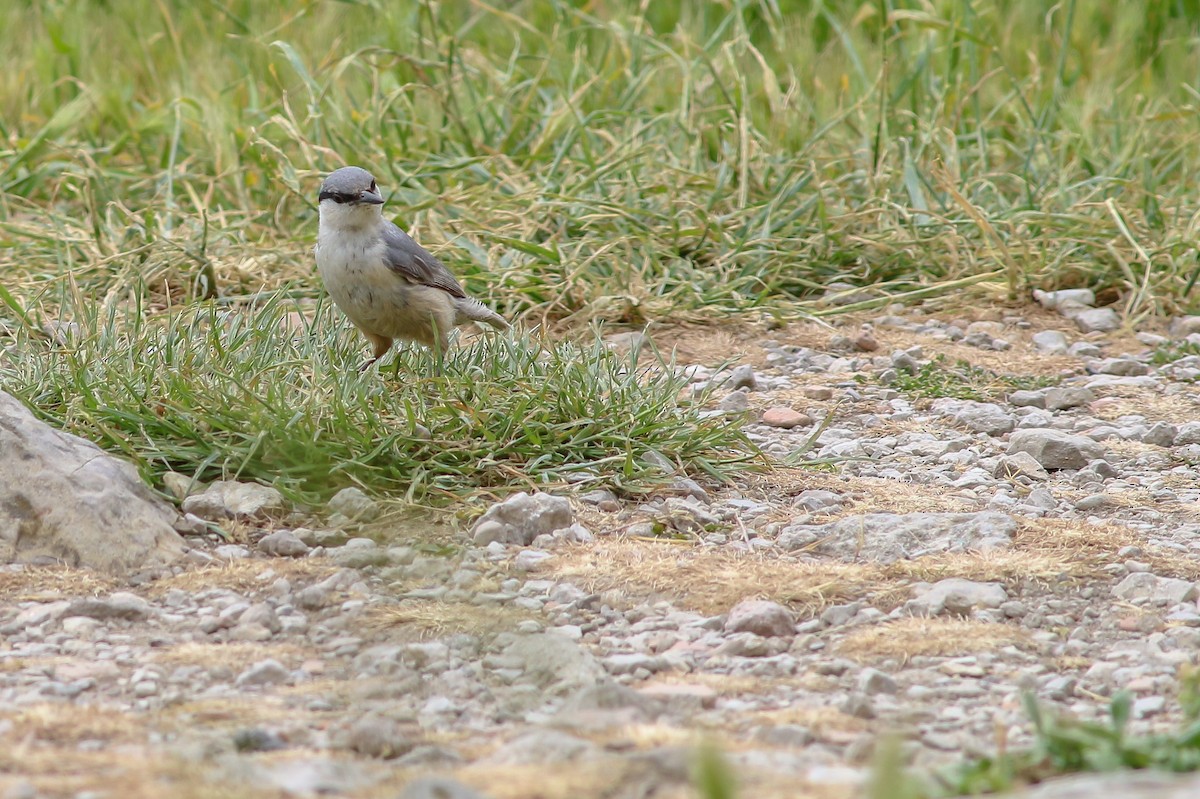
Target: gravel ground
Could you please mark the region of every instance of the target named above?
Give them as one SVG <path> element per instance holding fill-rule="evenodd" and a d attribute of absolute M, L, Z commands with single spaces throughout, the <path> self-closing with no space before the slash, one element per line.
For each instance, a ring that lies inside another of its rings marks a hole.
<path fill-rule="evenodd" d="M 598 491 L 570 497 L 516 494 L 466 527 L 433 517 L 395 516 L 355 491 L 343 492 L 317 521 L 284 509 L 269 489 L 220 483 L 183 502 L 192 519 L 234 517 L 235 545 L 195 536 L 187 565 L 118 581 L 79 571 L 11 566 L 0 570 L 0 797 L 284 796 L 443 797 L 688 797 L 695 744 L 710 739 L 723 749 L 748 797 L 852 797 L 861 787 L 878 734 L 898 730 L 912 763 L 924 768 L 1030 739 L 1019 695 L 1029 688 L 1053 708 L 1099 718 L 1118 688 L 1134 692 L 1132 733 L 1178 725 L 1177 673 L 1200 649 L 1200 503 L 1200 356 L 1156 365 L 1153 354 L 1168 338 L 1106 330 L 1099 309 L 1065 308 L 1052 295 L 1044 305 L 967 320 L 897 310 L 841 326 L 795 325 L 753 338 L 699 331 L 676 337 L 697 390 L 715 384 L 713 411 L 745 419 L 746 431 L 768 455 L 823 465 L 769 470 L 722 488 L 681 479 L 657 497 L 635 502 Z M 1187 784 L 1146 777 L 1121 784 L 1120 796 L 1192 795 Z M 1044 796 L 1089 796 L 1102 789 L 1083 780 L 1045 788 Z M 933 398 L 935 385 L 977 387 L 978 399 Z M 1200 324 L 1177 319 L 1169 340 L 1181 344 Z M 719 373 L 712 366 L 733 350 L 743 357 Z"/>

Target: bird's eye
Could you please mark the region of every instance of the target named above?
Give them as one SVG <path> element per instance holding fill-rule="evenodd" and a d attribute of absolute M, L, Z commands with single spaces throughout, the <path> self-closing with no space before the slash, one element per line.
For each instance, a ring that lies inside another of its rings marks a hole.
<path fill-rule="evenodd" d="M 372 181 L 370 185 L 370 190 L 373 192 L 377 191 L 376 181 Z"/>

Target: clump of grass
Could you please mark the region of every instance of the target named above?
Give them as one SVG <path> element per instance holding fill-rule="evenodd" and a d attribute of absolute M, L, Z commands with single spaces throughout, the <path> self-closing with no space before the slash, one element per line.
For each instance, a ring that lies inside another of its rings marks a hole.
<path fill-rule="evenodd" d="M 1200 343 L 1184 340 L 1186 341 L 1169 341 L 1156 347 L 1151 355 L 1151 362 L 1158 366 L 1169 364 L 1186 357 L 1200 355 Z"/>
<path fill-rule="evenodd" d="M 944 355 L 938 355 L 918 368 L 916 372 L 897 370 L 896 378 L 892 384 L 895 388 L 918 397 L 933 398 L 951 398 L 980 401 L 997 399 L 1014 390 L 1032 390 L 1057 384 L 1057 379 L 1044 376 L 1028 376 L 1004 374 L 957 359 L 951 363 Z"/>
<path fill-rule="evenodd" d="M 1180 702 L 1183 710 L 1184 725 L 1174 732 L 1137 736 L 1126 734 L 1134 699 L 1129 692 L 1118 692 L 1110 702 L 1108 720 L 1086 721 L 1051 713 L 1030 693 L 1023 695 L 1025 710 L 1034 727 L 1034 741 L 1032 747 L 1015 751 L 1001 751 L 992 757 L 975 758 L 946 768 L 931 776 L 924 795 L 942 797 L 1001 792 L 1044 781 L 1053 777 L 1078 772 L 1105 772 L 1128 769 L 1154 769 L 1176 772 L 1190 772 L 1200 769 L 1200 703 L 1197 699 L 1200 673 L 1192 669 L 1181 676 Z"/>
<path fill-rule="evenodd" d="M 317 500 L 350 483 L 428 503 L 502 486 L 531 487 L 565 484 L 601 484 L 635 492 L 668 478 L 670 468 L 718 479 L 754 460 L 753 447 L 734 425 L 677 401 L 686 379 L 648 352 L 615 355 L 597 335 L 582 343 L 538 341 L 528 336 L 489 336 L 452 349 L 442 359 L 419 347 L 403 348 L 379 370 L 358 371 L 365 352 L 360 338 L 323 305 L 309 319 L 287 301 L 275 299 L 243 310 L 222 310 L 213 304 L 149 317 L 140 309 L 102 313 L 77 305 L 78 334 L 61 346 L 24 334 L 17 340 L 19 355 L 3 365 L 0 380 L 43 418 L 133 459 L 152 482 L 169 470 L 210 478 L 239 478 L 274 483 L 298 499 Z"/>

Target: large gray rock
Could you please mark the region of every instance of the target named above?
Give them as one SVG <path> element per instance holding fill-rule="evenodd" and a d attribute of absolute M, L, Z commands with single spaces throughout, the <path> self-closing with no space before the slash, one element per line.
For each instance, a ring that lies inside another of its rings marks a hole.
<path fill-rule="evenodd" d="M 0 562 L 58 563 L 116 574 L 163 565 L 180 558 L 188 547 L 172 527 L 177 514 L 169 504 L 159 498 L 140 480 L 133 466 L 107 454 L 89 441 L 53 428 L 35 418 L 18 399 L 0 391 L 0 527 Z"/>
<path fill-rule="evenodd" d="M 490 507 L 476 523 L 473 529 L 474 544 L 481 546 L 494 542 L 527 546 L 539 535 L 570 527 L 574 521 L 574 514 L 568 499 L 550 494 L 520 492 Z"/>
<path fill-rule="evenodd" d="M 1027 452 L 1046 470 L 1062 469 L 1081 469 L 1093 460 L 1103 458 L 1106 449 L 1091 438 L 1070 434 L 1057 430 L 1045 428 L 1015 430 L 1010 437 L 1007 452 L 1010 456 L 1019 452 Z"/>
<path fill-rule="evenodd" d="M 840 558 L 847 561 L 873 561 L 887 563 L 942 552 L 958 552 L 1007 547 L 1018 525 L 1011 517 L 999 512 L 985 511 L 977 513 L 916 513 L 902 514 L 876 513 L 854 516 L 819 525 L 804 524 L 792 525 L 783 530 L 778 540 L 779 546 L 787 550 L 803 549 Z"/>

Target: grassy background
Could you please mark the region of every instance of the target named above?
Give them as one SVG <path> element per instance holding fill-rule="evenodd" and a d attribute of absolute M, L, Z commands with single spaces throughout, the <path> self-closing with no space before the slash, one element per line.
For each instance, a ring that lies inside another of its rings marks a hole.
<path fill-rule="evenodd" d="M 388 212 L 449 264 L 471 291 L 524 323 L 725 319 L 747 309 L 790 317 L 819 309 L 812 301 L 835 279 L 900 294 L 961 296 L 965 284 L 994 281 L 1016 296 L 1029 287 L 1092 286 L 1136 320 L 1149 313 L 1195 311 L 1199 50 L 1194 45 L 1200 1 L 1180 0 L 1127 4 L 930 1 L 731 0 L 674 4 L 625 0 L 488 2 L 291 2 L 140 0 L 92 2 L 6 3 L 0 11 L 6 69 L 0 70 L 0 286 L 8 300 L 0 321 L 18 342 L 22 315 L 77 318 L 82 296 L 103 321 L 185 307 L 217 286 L 220 306 L 238 311 L 279 292 L 303 302 L 320 296 L 310 253 L 316 230 L 315 196 L 321 175 L 347 162 L 374 170 L 389 197 Z M 104 336 L 94 323 L 76 345 L 101 362 L 122 347 L 146 345 L 147 329 Z M 33 402 L 48 366 L 5 371 L 5 383 Z M 109 436 L 47 402 L 42 414 L 103 440 Z"/>
<path fill-rule="evenodd" d="M 349 161 L 372 169 L 391 193 L 389 210 L 502 310 L 535 318 L 596 317 L 617 321 L 724 316 L 729 310 L 767 304 L 785 312 L 835 278 L 901 291 L 999 271 L 1015 287 L 1089 284 L 1137 311 L 1194 309 L 1197 98 L 1196 0 L 1160 0 L 1143 4 L 952 2 L 749 0 L 686 3 L 590 2 L 294 2 L 128 0 L 6 4 L 0 15 L 7 53 L 0 79 L 0 201 L 4 216 L 0 254 L 6 285 L 23 293 L 68 270 L 95 296 L 119 296 L 140 280 L 182 295 L 199 269 L 212 268 L 227 297 L 294 282 L 315 293 L 309 249 L 315 234 L 314 197 L 321 174 Z"/>

